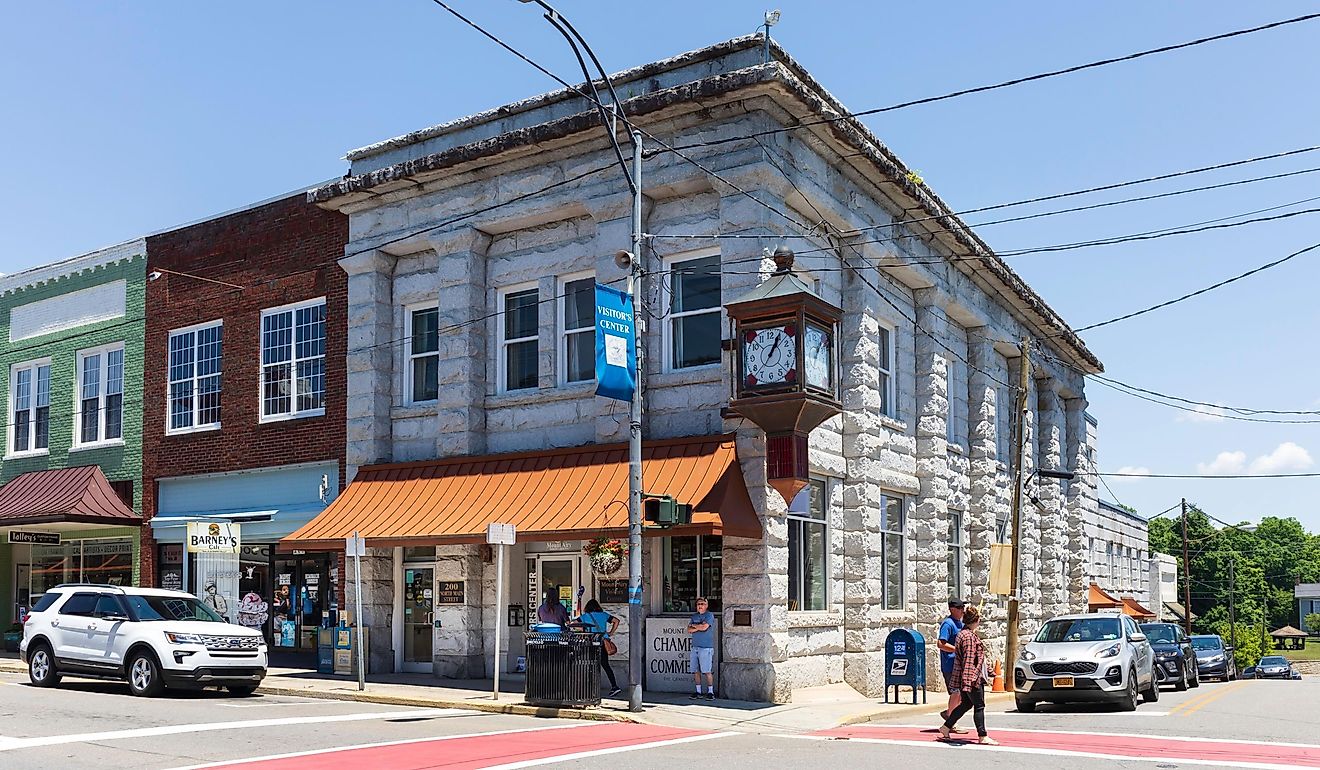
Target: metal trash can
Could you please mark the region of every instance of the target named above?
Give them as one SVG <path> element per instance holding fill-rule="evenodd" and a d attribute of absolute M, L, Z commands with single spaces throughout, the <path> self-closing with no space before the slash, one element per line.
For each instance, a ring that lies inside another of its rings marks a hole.
<path fill-rule="evenodd" d="M 525 700 L 532 705 L 560 707 L 575 707 L 596 706 L 600 704 L 599 665 L 601 634 L 559 630 L 532 630 L 526 634 L 527 662 Z"/>

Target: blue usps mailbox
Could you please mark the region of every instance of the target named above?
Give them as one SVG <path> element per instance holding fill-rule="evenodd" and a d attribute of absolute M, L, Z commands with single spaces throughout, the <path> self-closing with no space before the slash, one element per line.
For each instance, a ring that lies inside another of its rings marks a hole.
<path fill-rule="evenodd" d="M 917 688 L 921 687 L 922 703 L 926 703 L 926 661 L 924 636 L 914 630 L 899 628 L 890 632 L 886 639 L 885 702 L 889 702 L 890 687 L 894 687 L 894 702 L 900 702 L 899 694 L 902 686 L 912 686 L 913 703 L 917 704 Z"/>

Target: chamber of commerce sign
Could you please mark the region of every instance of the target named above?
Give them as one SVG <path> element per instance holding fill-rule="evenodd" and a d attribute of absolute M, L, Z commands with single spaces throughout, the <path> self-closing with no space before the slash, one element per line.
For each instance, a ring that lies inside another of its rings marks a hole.
<path fill-rule="evenodd" d="M 236 523 L 198 522 L 187 522 L 187 551 L 191 553 L 240 553 L 240 525 Z"/>

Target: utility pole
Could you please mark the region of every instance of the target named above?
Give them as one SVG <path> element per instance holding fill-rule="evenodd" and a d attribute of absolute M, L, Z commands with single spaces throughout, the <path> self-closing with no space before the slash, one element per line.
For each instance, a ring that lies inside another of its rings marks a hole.
<path fill-rule="evenodd" d="M 1011 577 L 1008 607 L 1005 659 L 1009 672 L 1005 679 L 1005 689 L 1012 692 L 1015 688 L 1014 679 L 1011 672 L 1016 659 L 1019 633 L 1019 583 L 1021 528 L 1021 513 L 1023 490 L 1023 458 L 1025 442 L 1025 424 L 1028 390 L 1031 366 L 1030 353 L 1030 339 L 1024 337 L 1021 344 L 1019 383 L 1016 404 L 1017 411 L 1013 444 L 1014 458 L 1014 485 L 1011 512 Z"/>
<path fill-rule="evenodd" d="M 1230 586 L 1229 609 L 1230 633 L 1230 646 L 1236 648 L 1237 644 L 1236 639 L 1235 600 L 1235 558 L 1230 557 L 1229 568 L 1229 582 Z"/>
<path fill-rule="evenodd" d="M 642 145 L 640 132 L 632 131 L 633 198 L 632 219 L 632 258 L 627 289 L 632 294 L 636 359 L 636 379 L 630 410 L 629 477 L 628 621 L 629 689 L 629 711 L 641 712 L 644 645 L 644 622 L 642 600 L 642 502 L 643 484 L 642 461 L 642 391 L 644 379 L 644 349 L 645 329 L 642 314 L 638 312 L 638 300 L 642 295 L 642 181 Z"/>
<path fill-rule="evenodd" d="M 1183 552 L 1184 582 L 1184 625 L 1187 635 L 1192 635 L 1191 618 L 1190 589 L 1191 576 L 1188 535 L 1187 507 L 1185 497 L 1181 501 L 1181 520 Z"/>

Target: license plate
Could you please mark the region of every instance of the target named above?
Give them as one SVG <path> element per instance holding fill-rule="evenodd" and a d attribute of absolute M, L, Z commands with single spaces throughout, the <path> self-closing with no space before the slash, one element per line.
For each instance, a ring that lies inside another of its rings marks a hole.
<path fill-rule="evenodd" d="M 1068 676 L 1057 676 L 1053 678 L 1053 686 L 1056 688 L 1069 688 L 1074 687 L 1074 677 Z"/>

